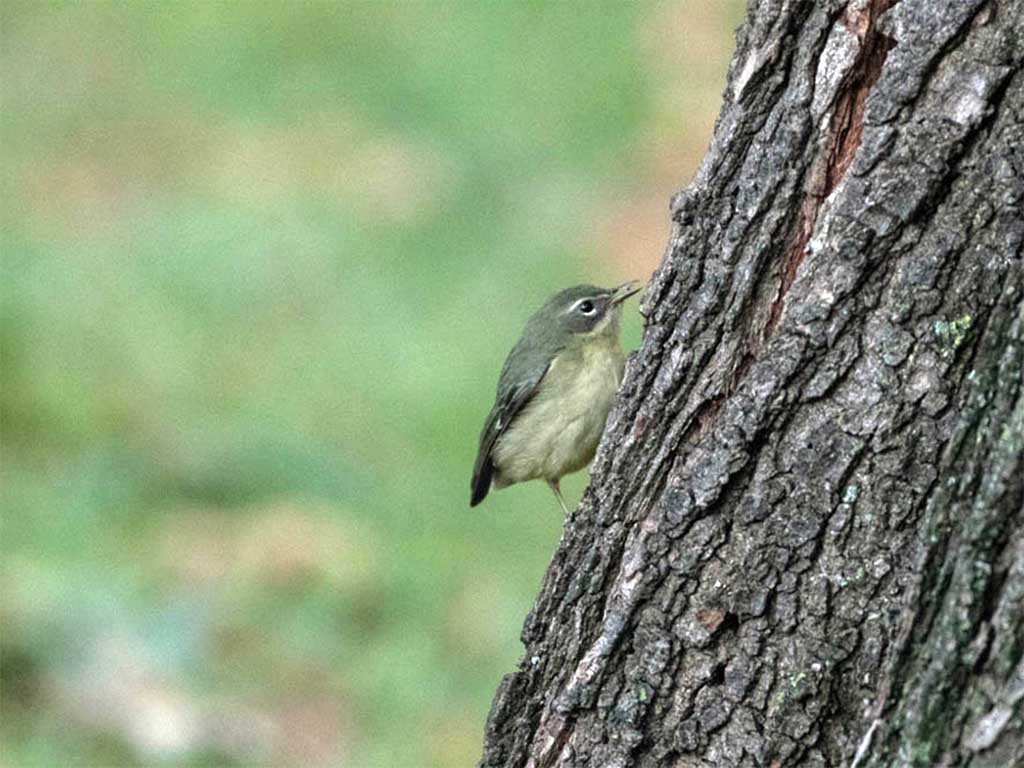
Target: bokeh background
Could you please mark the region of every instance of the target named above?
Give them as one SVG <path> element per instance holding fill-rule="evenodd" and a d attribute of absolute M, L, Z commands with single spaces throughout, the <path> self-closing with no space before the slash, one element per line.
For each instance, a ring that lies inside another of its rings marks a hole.
<path fill-rule="evenodd" d="M 458 766 L 476 762 L 490 697 L 521 652 L 518 633 L 560 535 L 560 510 L 542 483 L 517 486 L 468 509 L 470 468 L 501 363 L 527 316 L 546 295 L 569 284 L 649 277 L 667 240 L 669 198 L 691 175 L 708 142 L 741 9 L 740 0 L 572 3 L 67 2 L 5 0 L 0 9 L 2 208 L 0 339 L 3 508 L 0 631 L 3 766 L 133 765 Z M 637 346 L 641 329 L 634 302 L 624 329 L 627 344 Z M 582 472 L 564 486 L 573 503 L 587 480 Z"/>

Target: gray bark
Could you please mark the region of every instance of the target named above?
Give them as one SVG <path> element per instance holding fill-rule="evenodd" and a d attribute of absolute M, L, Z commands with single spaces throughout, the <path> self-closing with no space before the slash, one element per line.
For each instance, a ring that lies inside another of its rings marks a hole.
<path fill-rule="evenodd" d="M 522 636 L 526 651 L 519 668 L 500 683 L 486 727 L 482 766 L 1024 766 L 1024 282 L 1021 253 L 1024 236 L 1024 3 L 1012 0 L 855 0 L 849 1 L 751 0 L 711 146 L 696 179 L 672 201 L 673 234 L 641 307 L 647 321 L 642 348 L 632 357 L 581 504 L 570 517 Z"/>

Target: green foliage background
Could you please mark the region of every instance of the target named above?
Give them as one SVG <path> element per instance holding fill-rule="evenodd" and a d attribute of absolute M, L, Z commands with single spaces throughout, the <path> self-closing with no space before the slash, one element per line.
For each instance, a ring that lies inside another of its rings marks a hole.
<path fill-rule="evenodd" d="M 648 277 L 668 234 L 668 201 L 698 163 L 718 107 L 740 3 L 731 2 L 346 4 L 309 2 L 51 3 L 9 0 L 2 5 L 2 280 L 0 284 L 2 482 L 2 762 L 6 765 L 259 765 L 450 766 L 474 763 L 493 690 L 520 655 L 519 630 L 559 536 L 560 511 L 543 484 L 514 487 L 468 510 L 469 471 L 501 361 L 527 316 L 547 294 L 568 284 Z M 637 345 L 641 323 L 633 310 L 625 341 Z M 587 480 L 583 472 L 566 486 L 574 501 Z"/>

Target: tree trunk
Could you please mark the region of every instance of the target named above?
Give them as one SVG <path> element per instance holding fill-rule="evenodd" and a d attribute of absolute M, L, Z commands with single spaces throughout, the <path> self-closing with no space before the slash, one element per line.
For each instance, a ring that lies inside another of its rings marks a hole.
<path fill-rule="evenodd" d="M 482 766 L 1024 766 L 1024 283 L 1021 254 L 1024 233 L 1024 0 L 850 0 L 750 0 L 711 147 L 693 183 L 671 203 L 675 228 L 641 306 L 647 323 L 642 348 L 631 359 L 581 504 L 571 516 L 522 636 L 526 651 L 518 670 L 502 680 L 487 723 Z"/>

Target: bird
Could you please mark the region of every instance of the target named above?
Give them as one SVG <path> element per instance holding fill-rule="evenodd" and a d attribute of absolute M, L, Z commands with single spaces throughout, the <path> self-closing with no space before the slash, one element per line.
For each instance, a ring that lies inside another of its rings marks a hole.
<path fill-rule="evenodd" d="M 486 497 L 492 487 L 499 489 L 529 480 L 543 479 L 553 492 L 566 515 L 570 514 L 560 490 L 560 478 L 586 466 L 593 458 L 624 372 L 625 356 L 620 343 L 620 320 L 624 301 L 642 288 L 638 281 L 630 281 L 611 289 L 584 284 L 567 288 L 554 294 L 528 319 L 522 334 L 505 360 L 498 381 L 495 401 L 482 428 L 471 480 L 470 507 L 475 507 Z"/>

